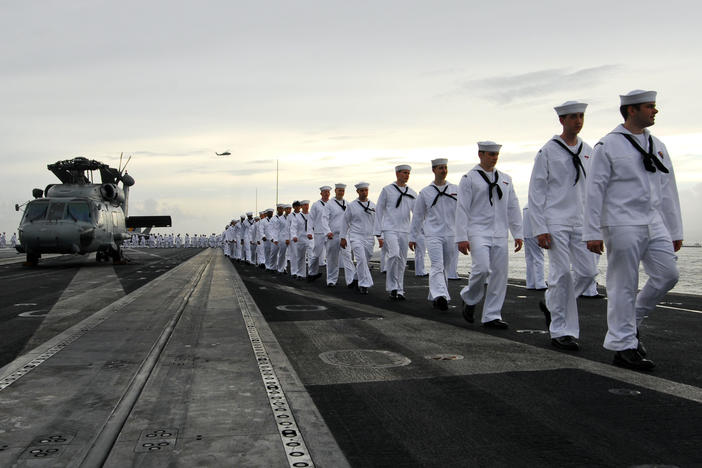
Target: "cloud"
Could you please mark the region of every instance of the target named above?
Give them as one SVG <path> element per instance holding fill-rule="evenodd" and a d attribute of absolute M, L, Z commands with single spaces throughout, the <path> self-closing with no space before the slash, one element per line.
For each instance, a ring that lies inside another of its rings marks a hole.
<path fill-rule="evenodd" d="M 448 95 L 461 94 L 468 94 L 477 95 L 488 101 L 502 105 L 508 104 L 537 97 L 542 97 L 566 90 L 573 91 L 578 89 L 596 86 L 602 82 L 614 72 L 621 69 L 621 65 L 604 65 L 576 70 L 560 69 L 547 69 L 516 75 L 496 76 L 466 81 Z"/>

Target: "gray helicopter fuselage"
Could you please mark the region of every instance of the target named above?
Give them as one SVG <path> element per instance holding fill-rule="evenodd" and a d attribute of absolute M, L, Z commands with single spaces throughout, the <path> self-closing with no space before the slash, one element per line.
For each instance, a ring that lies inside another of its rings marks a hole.
<path fill-rule="evenodd" d="M 83 254 L 99 251 L 116 251 L 124 239 L 128 238 L 124 211 L 125 195 L 122 189 L 113 184 L 56 184 L 47 188 L 45 198 L 37 198 L 27 204 L 18 230 L 21 245 L 26 254 L 39 256 L 44 253 L 70 253 Z"/>

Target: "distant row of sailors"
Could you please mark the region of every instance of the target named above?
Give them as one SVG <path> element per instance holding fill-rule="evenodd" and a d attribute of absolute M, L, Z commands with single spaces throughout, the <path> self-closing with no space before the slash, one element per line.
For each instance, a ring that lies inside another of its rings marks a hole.
<path fill-rule="evenodd" d="M 215 248 L 222 245 L 222 236 L 213 233 L 208 236 L 204 234 L 190 236 L 187 232 L 183 238 L 180 233 L 176 235 L 172 234 L 139 234 L 133 233 L 131 238 L 123 242 L 123 247 L 162 248 Z"/>
<path fill-rule="evenodd" d="M 520 250 L 527 236 L 528 259 L 544 249 L 549 253 L 548 289 L 540 306 L 550 330 L 551 343 L 560 350 L 579 350 L 579 322 L 576 298 L 592 287 L 597 271 L 597 259 L 607 245 L 607 326 L 604 347 L 615 352 L 613 363 L 642 371 L 654 368 L 640 339 L 641 323 L 679 279 L 675 253 L 682 244 L 682 224 L 679 201 L 671 159 L 664 144 L 648 132 L 656 114 L 656 92 L 637 90 L 620 96 L 620 111 L 625 121 L 604 137 L 592 148 L 579 137 L 587 104 L 572 100 L 554 108 L 563 132 L 550 138 L 536 155 L 529 187 L 527 218 L 530 231 L 525 234 L 520 207 L 510 175 L 496 169 L 501 145 L 489 140 L 478 142 L 479 163 L 462 177 L 458 185 L 447 182 L 448 160 L 440 158 L 432 160 L 433 182 L 418 193 L 407 185 L 412 167 L 402 164 L 395 167 L 396 181 L 382 188 L 376 204 L 368 198 L 368 182 L 354 184 L 358 198 L 348 203 L 344 198 L 346 185 L 336 184 L 331 198 L 332 186 L 320 186 L 321 200 L 302 200 L 261 211 L 257 220 L 252 211 L 231 222 L 223 233 L 225 254 L 235 260 L 264 265 L 267 270 L 284 273 L 289 260 L 292 277 L 319 279 L 321 253 L 326 250 L 327 286 L 336 286 L 341 262 L 348 283 L 364 294 L 374 285 L 368 267 L 376 239 L 383 252 L 386 290 L 392 300 L 405 300 L 403 281 L 408 251 L 425 244 L 430 261 L 428 298 L 438 310 L 447 310 L 450 299 L 447 283 L 456 253 L 471 254 L 472 264 L 469 282 L 461 291 L 463 318 L 473 324 L 476 305 L 484 298 L 481 321 L 485 327 L 503 329 L 508 327 L 501 314 L 508 278 L 508 231 L 514 239 L 514 251 Z M 650 278 L 638 295 L 638 273 L 641 262 Z"/>
<path fill-rule="evenodd" d="M 0 233 L 0 248 L 7 248 L 8 246 L 7 236 L 5 232 Z M 17 237 L 16 233 L 12 233 L 12 235 L 9 242 L 9 247 L 11 248 L 15 248 L 17 244 Z"/>

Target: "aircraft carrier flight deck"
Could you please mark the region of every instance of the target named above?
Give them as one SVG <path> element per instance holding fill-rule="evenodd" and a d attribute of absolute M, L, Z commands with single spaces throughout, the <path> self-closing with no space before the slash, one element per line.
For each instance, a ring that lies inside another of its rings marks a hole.
<path fill-rule="evenodd" d="M 582 350 L 573 353 L 552 348 L 538 303 L 544 292 L 526 290 L 522 281 L 510 280 L 502 316 L 510 325 L 508 330 L 490 330 L 461 318 L 459 290 L 467 281 L 450 281 L 451 309 L 440 313 L 426 300 L 427 280 L 406 271 L 406 302 L 388 301 L 377 266 L 372 273 L 375 285 L 367 296 L 341 285 L 328 289 L 323 281 L 299 281 L 226 259 L 220 249 L 126 249 L 127 265 L 113 265 L 74 255 L 48 255 L 34 269 L 22 266 L 24 258 L 6 249 L 0 257 L 0 467 L 387 467 L 585 467 L 702 466 L 702 391 L 701 296 L 669 294 L 643 326 L 641 335 L 657 368 L 647 374 L 612 366 L 612 353 L 601 348 L 606 327 L 605 300 L 579 300 Z"/>

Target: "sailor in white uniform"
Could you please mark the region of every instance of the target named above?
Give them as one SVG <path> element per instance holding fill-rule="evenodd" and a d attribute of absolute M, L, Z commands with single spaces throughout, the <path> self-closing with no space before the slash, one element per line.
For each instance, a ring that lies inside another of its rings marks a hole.
<path fill-rule="evenodd" d="M 276 261 L 276 269 L 278 273 L 284 273 L 287 266 L 287 253 L 290 240 L 290 212 L 292 207 L 291 204 L 282 204 L 283 213 L 280 217 L 277 234 L 278 248 L 278 255 Z"/>
<path fill-rule="evenodd" d="M 253 256 L 255 252 L 252 244 L 254 235 L 255 222 L 252 211 L 248 211 L 246 214 L 246 219 L 242 222 L 243 228 L 242 244 L 243 250 L 243 259 L 250 264 L 254 265 Z"/>
<path fill-rule="evenodd" d="M 529 214 L 528 205 L 525 205 L 522 210 L 523 216 L 523 226 L 526 274 L 526 288 L 530 290 L 545 290 L 547 286 L 544 279 L 544 254 L 532 232 L 531 225 L 529 219 Z"/>
<path fill-rule="evenodd" d="M 482 299 L 487 283 L 481 321 L 484 327 L 500 329 L 508 329 L 508 323 L 502 320 L 501 311 L 506 292 L 508 273 L 508 228 L 514 238 L 515 252 L 520 250 L 523 244 L 521 210 L 510 176 L 503 172 L 495 169 L 501 145 L 491 141 L 478 142 L 478 155 L 481 162 L 463 176 L 459 184 L 459 191 L 456 215 L 456 241 L 461 252 L 466 255 L 470 252 L 472 259 L 472 267 L 468 286 L 464 287 L 460 293 L 464 302 L 463 315 L 468 323 L 473 323 L 476 304 Z"/>
<path fill-rule="evenodd" d="M 327 272 L 327 287 L 334 287 L 338 281 L 340 265 L 344 268 L 344 275 L 347 286 L 353 287 L 353 281 L 355 270 L 351 257 L 351 249 L 341 249 L 340 244 L 340 234 L 342 227 L 344 215 L 348 207 L 347 203 L 344 199 L 346 185 L 338 182 L 335 186 L 335 197 L 330 199 L 327 204 L 327 208 L 329 217 L 329 226 L 334 236 L 326 242 Z"/>
<path fill-rule="evenodd" d="M 270 235 L 270 245 L 269 256 L 267 259 L 267 269 L 272 272 L 277 272 L 278 266 L 278 259 L 281 243 L 280 239 L 281 237 L 281 226 L 284 220 L 283 216 L 284 212 L 283 203 L 276 204 L 276 212 L 270 219 L 269 233 Z"/>
<path fill-rule="evenodd" d="M 340 245 L 342 249 L 351 250 L 356 261 L 354 282 L 358 285 L 358 289 L 361 294 L 368 294 L 368 290 L 373 284 L 369 263 L 372 255 L 375 243 L 374 233 L 375 223 L 376 205 L 368 199 L 369 182 L 360 182 L 355 185 L 358 198 L 349 204 L 345 211 L 340 230 Z M 379 246 L 383 246 L 383 239 L 379 237 Z"/>
<path fill-rule="evenodd" d="M 6 234 L 4 231 L 1 235 L 0 233 L 0 248 L 6 248 Z"/>
<path fill-rule="evenodd" d="M 448 310 L 448 302 L 450 298 L 447 282 L 447 270 L 451 257 L 451 251 L 456 250 L 455 237 L 455 220 L 458 192 L 458 186 L 447 181 L 448 167 L 448 160 L 444 158 L 438 158 L 431 161 L 434 180 L 431 184 L 421 190 L 414 205 L 409 242 L 409 248 L 416 251 L 417 241 L 423 231 L 430 260 L 429 287 L 428 301 L 432 301 L 434 307 L 443 311 Z"/>
<path fill-rule="evenodd" d="M 310 222 L 309 207 L 310 200 L 301 200 L 299 203 L 300 211 L 296 211 L 291 223 L 291 238 L 294 251 L 294 261 L 291 260 L 291 274 L 299 279 L 307 277 L 306 256 L 309 243 L 314 239 L 312 226 Z"/>
<path fill-rule="evenodd" d="M 672 162 L 664 144 L 647 129 L 655 123 L 657 92 L 636 90 L 620 97 L 620 112 L 626 121 L 596 143 L 587 183 L 584 236 L 588 249 L 597 254 L 601 254 L 606 244 L 608 265 L 607 274 L 607 318 L 608 330 L 604 340 L 604 347 L 615 352 L 614 364 L 639 370 L 651 370 L 655 364 L 645 357 L 647 353 L 638 337 L 644 317 L 655 310 L 656 305 L 677 282 L 679 275 L 675 253 L 682 245 L 683 234 L 680 206 Z M 637 294 L 640 263 L 650 278 Z"/>
<path fill-rule="evenodd" d="M 309 210 L 309 222 L 313 230 L 314 241 L 312 247 L 313 250 L 309 264 L 309 273 L 308 280 L 312 281 L 322 276 L 319 270 L 322 253 L 325 247 L 326 241 L 333 238 L 333 234 L 329 225 L 329 213 L 327 207 L 329 201 L 331 186 L 321 186 L 320 191 L 321 199 L 316 201 Z"/>
<path fill-rule="evenodd" d="M 386 267 L 386 290 L 390 293 L 391 300 L 405 300 L 404 291 L 404 276 L 407 260 L 407 254 L 409 243 L 410 219 L 413 206 L 417 196 L 416 192 L 407 185 L 410 176 L 411 166 L 403 164 L 395 167 L 396 181 L 384 187 L 379 196 L 376 208 L 375 235 L 384 239 L 384 244 L 387 250 Z"/>
<path fill-rule="evenodd" d="M 568 101 L 555 108 L 563 133 L 554 136 L 540 149 L 535 158 L 529 186 L 529 213 L 531 229 L 540 247 L 548 251 L 549 263 L 548 289 L 540 306 L 546 317 L 552 345 L 560 349 L 579 350 L 579 320 L 576 298 L 582 294 L 596 275 L 591 256 L 582 237 L 583 207 L 585 184 L 587 175 L 583 165 L 584 157 L 592 155 L 592 148 L 577 136 L 583 126 L 587 103 Z"/>

